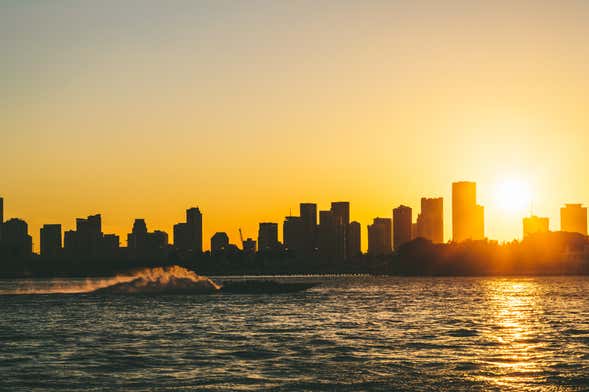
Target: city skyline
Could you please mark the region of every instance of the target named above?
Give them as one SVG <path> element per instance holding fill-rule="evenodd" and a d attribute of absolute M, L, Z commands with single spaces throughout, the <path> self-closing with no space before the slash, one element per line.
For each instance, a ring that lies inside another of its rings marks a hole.
<path fill-rule="evenodd" d="M 171 231 L 158 228 L 152 234 L 148 233 L 146 218 L 134 218 L 131 232 L 106 234 L 104 238 L 117 246 L 133 248 L 135 231 L 160 238 L 156 242 L 174 247 L 180 254 L 213 250 L 213 237 L 223 234 L 226 244 L 234 246 L 238 249 L 259 245 L 264 225 L 269 226 L 272 232 L 270 236 L 277 243 L 303 254 L 312 254 L 315 249 L 326 248 L 336 246 L 328 252 L 343 260 L 349 259 L 352 252 L 370 253 L 370 228 L 378 230 L 374 223 L 389 220 L 390 244 L 377 244 L 376 248 L 396 250 L 404 243 L 420 237 L 429 239 L 436 243 L 461 242 L 467 239 L 481 239 L 498 240 L 485 235 L 485 206 L 477 203 L 477 182 L 458 181 L 451 184 L 452 192 L 449 223 L 445 217 L 448 213 L 444 207 L 444 197 L 422 197 L 419 210 L 402 204 L 391 209 L 389 217 L 382 213 L 383 218 L 374 217 L 372 222 L 362 223 L 354 219 L 350 201 L 330 202 L 331 209 L 322 211 L 317 203 L 299 202 L 299 215 L 294 215 L 291 208 L 288 215 L 269 223 L 257 222 L 257 233 L 248 233 L 246 243 L 241 226 L 237 228 L 239 241 L 232 236 L 230 229 L 217 230 L 207 239 L 206 234 L 210 232 L 203 223 L 203 215 L 198 207 L 191 207 L 185 210 L 185 222 L 175 222 Z M 566 203 L 560 209 L 559 227 L 550 227 L 551 219 L 530 213 L 519 217 L 521 235 L 511 240 L 519 240 L 532 233 L 551 231 L 569 231 L 587 235 L 587 208 L 581 203 Z M 33 251 L 40 253 L 42 245 L 41 238 L 57 238 L 56 230 L 60 231 L 59 243 L 65 248 L 67 241 L 71 244 L 78 232 L 89 232 L 85 236 L 102 233 L 102 213 L 75 219 L 75 227 L 69 228 L 61 222 L 45 222 L 39 230 L 38 243 L 34 243 L 35 233 L 29 229 Z M 322 234 L 322 229 L 331 225 L 342 225 L 343 231 L 339 234 L 332 232 Z M 6 216 L 4 197 L 0 197 L 0 215 Z M 444 227 L 449 224 L 451 235 L 449 239 L 444 238 Z M 89 239 L 83 240 L 87 249 L 97 248 L 98 244 L 88 244 Z M 47 251 L 55 254 L 55 249 Z"/>

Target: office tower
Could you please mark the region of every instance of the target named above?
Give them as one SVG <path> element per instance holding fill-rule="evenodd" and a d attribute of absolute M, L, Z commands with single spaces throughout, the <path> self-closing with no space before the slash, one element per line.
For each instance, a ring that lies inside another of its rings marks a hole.
<path fill-rule="evenodd" d="M 347 246 L 348 246 L 347 253 L 348 258 L 350 259 L 361 255 L 361 226 L 359 222 L 353 221 L 348 225 Z"/>
<path fill-rule="evenodd" d="M 249 255 L 257 253 L 256 252 L 256 241 L 251 238 L 247 238 L 247 239 L 243 241 L 243 251 L 244 253 Z"/>
<path fill-rule="evenodd" d="M 101 238 L 102 238 L 101 215 L 97 214 L 95 215 L 91 215 L 86 218 L 76 218 L 76 229 L 75 234 L 68 234 L 69 239 L 67 248 L 69 253 L 78 257 L 94 257 L 98 256 Z"/>
<path fill-rule="evenodd" d="M 318 249 L 320 257 L 326 260 L 332 260 L 338 258 L 338 227 L 342 225 L 338 223 L 338 220 L 331 210 L 319 211 L 318 242 Z"/>
<path fill-rule="evenodd" d="M 229 245 L 229 240 L 228 235 L 224 232 L 216 232 L 211 238 L 211 253 L 216 254 L 218 254 L 224 252 Z"/>
<path fill-rule="evenodd" d="M 283 241 L 285 248 L 289 251 L 300 252 L 304 252 L 305 248 L 305 223 L 301 217 L 295 216 L 286 216 L 283 226 Z"/>
<path fill-rule="evenodd" d="M 377 218 L 379 217 L 373 219 L 373 224 L 368 226 L 368 254 L 373 255 L 387 255 L 392 253 L 392 220 L 389 218 Z"/>
<path fill-rule="evenodd" d="M 540 217 L 532 215 L 533 216 L 523 218 L 523 239 L 533 234 L 538 233 L 545 233 L 549 231 L 549 218 L 545 217 Z"/>
<path fill-rule="evenodd" d="M 472 182 L 457 182 L 452 184 L 452 208 L 453 242 L 459 242 L 470 239 L 473 240 L 479 240 L 484 239 L 484 208 L 476 204 L 476 183 Z"/>
<path fill-rule="evenodd" d="M 196 253 L 202 253 L 202 214 L 197 206 L 186 210 L 186 221 L 192 248 Z"/>
<path fill-rule="evenodd" d="M 350 220 L 350 202 L 331 202 L 331 211 L 335 221 L 335 231 L 336 231 L 334 247 L 335 252 L 334 257 L 339 260 L 347 260 L 347 233 Z"/>
<path fill-rule="evenodd" d="M 393 242 L 395 250 L 399 249 L 402 244 L 409 242 L 412 238 L 412 208 L 402 205 L 393 210 Z"/>
<path fill-rule="evenodd" d="M 45 224 L 40 230 L 40 253 L 42 257 L 51 258 L 55 258 L 59 256 L 61 251 L 62 245 L 62 228 L 60 224 Z"/>
<path fill-rule="evenodd" d="M 421 198 L 421 212 L 418 216 L 416 226 L 416 237 L 426 238 L 434 243 L 444 243 L 443 224 L 443 198 Z"/>
<path fill-rule="evenodd" d="M 276 251 L 279 249 L 278 234 L 278 224 L 276 223 L 264 222 L 259 224 L 258 239 L 258 251 L 261 252 Z"/>
<path fill-rule="evenodd" d="M 22 258 L 29 258 L 32 254 L 32 237 L 28 233 L 28 226 L 26 222 L 20 219 L 14 218 L 3 223 L 3 245 L 5 253 L 8 257 L 17 259 Z"/>
<path fill-rule="evenodd" d="M 582 206 L 582 204 L 567 204 L 560 210 L 561 224 L 561 231 L 579 233 L 587 236 L 587 208 Z"/>
<path fill-rule="evenodd" d="M 304 230 L 304 243 L 303 252 L 308 255 L 313 254 L 317 246 L 317 205 L 313 203 L 300 203 L 300 216 L 303 222 Z"/>
<path fill-rule="evenodd" d="M 103 235 L 100 247 L 100 255 L 105 258 L 112 259 L 120 257 L 120 239 L 118 235 L 112 234 Z"/>
<path fill-rule="evenodd" d="M 0 197 L 0 243 L 1 245 L 2 237 L 2 228 L 4 221 L 4 208 L 3 199 L 4 198 Z"/>

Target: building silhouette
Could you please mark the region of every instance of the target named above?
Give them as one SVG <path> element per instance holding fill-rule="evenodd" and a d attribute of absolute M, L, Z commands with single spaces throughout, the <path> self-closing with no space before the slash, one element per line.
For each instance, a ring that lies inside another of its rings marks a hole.
<path fill-rule="evenodd" d="M 582 206 L 582 204 L 567 204 L 560 209 L 561 227 L 561 231 L 566 232 L 572 232 L 587 235 L 587 208 Z"/>
<path fill-rule="evenodd" d="M 229 238 L 226 232 L 216 232 L 211 238 L 211 253 L 216 254 L 220 254 L 225 252 L 229 246 Z"/>
<path fill-rule="evenodd" d="M 382 255 L 387 255 L 392 253 L 392 220 L 389 218 L 380 218 L 378 217 L 373 219 L 373 224 L 368 226 L 368 254 L 373 256 Z"/>
<path fill-rule="evenodd" d="M 549 218 L 545 217 L 540 217 L 533 215 L 523 218 L 523 239 L 533 234 L 540 233 L 545 233 L 549 232 Z"/>
<path fill-rule="evenodd" d="M 317 205 L 313 203 L 300 203 L 300 216 L 303 223 L 303 230 L 304 244 L 302 250 L 303 254 L 310 255 L 314 253 L 317 246 Z"/>
<path fill-rule="evenodd" d="M 61 256 L 62 244 L 62 228 L 61 224 L 45 224 L 40 230 L 40 256 L 47 258 L 56 258 Z"/>
<path fill-rule="evenodd" d="M 333 245 L 333 253 L 332 257 L 338 260 L 347 260 L 347 234 L 350 221 L 350 202 L 331 202 L 331 211 L 333 216 L 335 227 L 334 225 L 335 235 L 334 233 L 335 242 Z"/>
<path fill-rule="evenodd" d="M 412 222 L 412 208 L 402 205 L 393 210 L 393 244 L 396 251 L 404 244 L 412 240 L 413 225 Z"/>
<path fill-rule="evenodd" d="M 298 253 L 302 253 L 305 248 L 305 223 L 301 217 L 297 216 L 286 216 L 283 226 L 283 243 L 286 250 Z"/>
<path fill-rule="evenodd" d="M 456 182 L 452 184 L 452 210 L 453 242 L 461 242 L 467 240 L 479 240 L 484 239 L 484 208 L 476 203 L 476 182 Z"/>
<path fill-rule="evenodd" d="M 28 224 L 23 220 L 17 218 L 13 218 L 3 223 L 3 235 L 2 244 L 5 255 L 10 258 L 15 259 L 22 259 L 32 257 L 32 238 L 28 233 Z"/>
<path fill-rule="evenodd" d="M 102 237 L 101 214 L 97 214 L 95 215 L 91 215 L 86 218 L 76 218 L 76 230 L 71 230 L 64 233 L 64 251 L 68 256 L 81 258 L 96 257 L 100 256 L 100 249 Z"/>
<path fill-rule="evenodd" d="M 174 225 L 173 232 L 173 244 L 176 251 L 183 253 L 192 253 L 201 254 L 203 246 L 202 231 L 203 233 L 202 218 L 202 214 L 197 206 L 186 210 L 186 222 Z"/>
<path fill-rule="evenodd" d="M 421 212 L 418 216 L 415 226 L 415 231 L 414 238 L 418 237 L 427 239 L 435 243 L 444 243 L 443 198 L 421 198 Z"/>
<path fill-rule="evenodd" d="M 132 232 L 127 235 L 127 247 L 128 255 L 131 259 L 142 260 L 163 260 L 167 259 L 169 251 L 169 243 L 168 234 L 165 232 L 157 230 L 153 232 L 149 232 L 145 220 L 138 217 L 133 223 Z M 110 240 L 114 241 L 115 239 Z"/>
<path fill-rule="evenodd" d="M 354 258 L 362 254 L 361 249 L 361 227 L 360 223 L 356 221 L 352 221 L 348 226 L 347 245 L 347 253 L 348 259 Z"/>
<path fill-rule="evenodd" d="M 280 249 L 280 244 L 278 241 L 278 223 L 264 222 L 259 224 L 258 237 L 258 248 L 259 252 L 274 252 Z"/>

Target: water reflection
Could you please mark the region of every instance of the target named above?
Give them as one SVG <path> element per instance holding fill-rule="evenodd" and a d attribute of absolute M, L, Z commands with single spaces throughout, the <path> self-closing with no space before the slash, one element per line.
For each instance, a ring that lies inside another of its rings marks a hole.
<path fill-rule="evenodd" d="M 483 342 L 487 342 L 488 346 L 481 353 L 481 361 L 484 366 L 480 378 L 485 381 L 502 388 L 507 388 L 528 385 L 532 378 L 538 383 L 537 377 L 542 372 L 543 361 L 541 348 L 545 345 L 541 340 L 542 326 L 538 323 L 542 310 L 540 301 L 541 289 L 533 279 L 525 280 L 514 280 L 499 279 L 485 281 L 485 299 L 482 304 L 486 309 L 482 318 L 487 320 L 483 335 Z"/>

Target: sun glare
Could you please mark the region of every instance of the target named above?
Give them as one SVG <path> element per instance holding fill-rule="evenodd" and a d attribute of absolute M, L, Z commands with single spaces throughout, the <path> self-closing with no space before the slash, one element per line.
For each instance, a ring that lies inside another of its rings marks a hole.
<path fill-rule="evenodd" d="M 505 211 L 515 213 L 522 213 L 527 211 L 530 209 L 531 199 L 531 194 L 529 186 L 525 181 L 514 179 L 506 179 L 499 182 L 496 188 L 496 205 Z"/>

